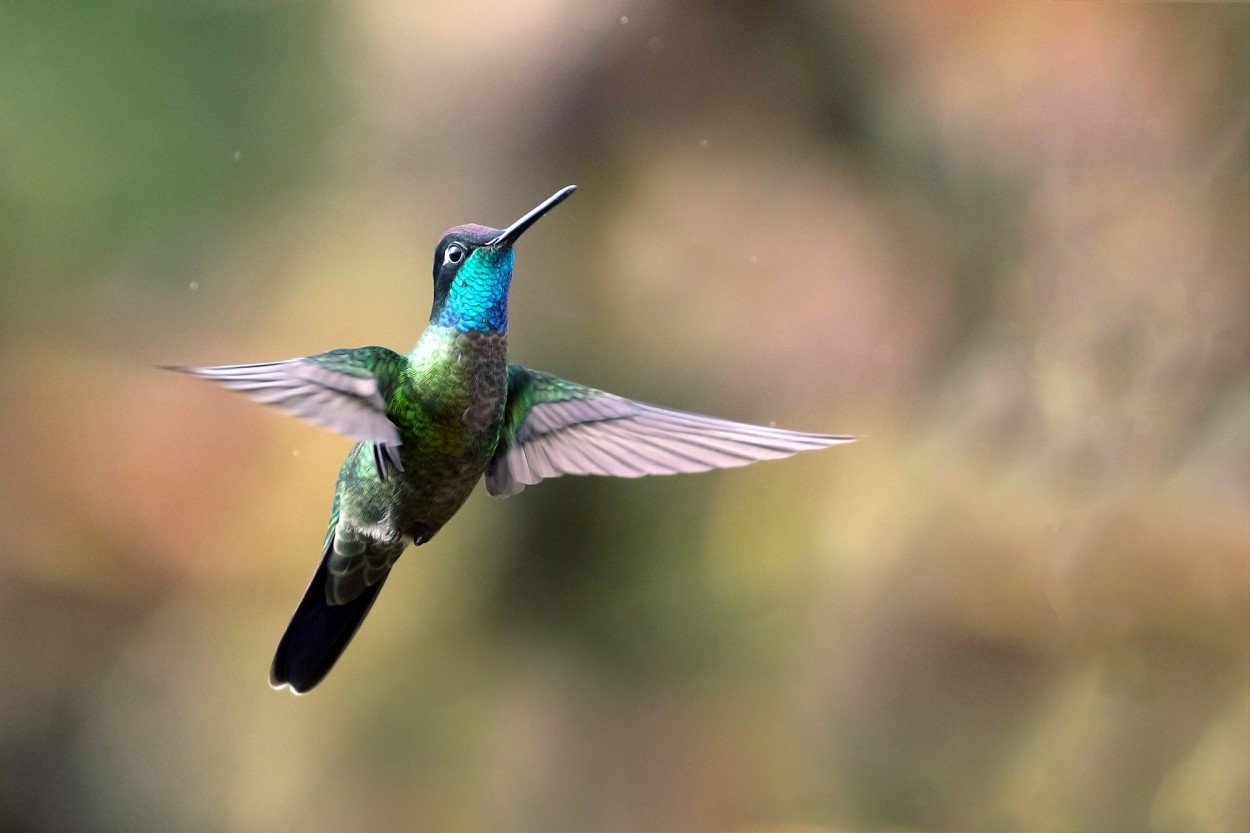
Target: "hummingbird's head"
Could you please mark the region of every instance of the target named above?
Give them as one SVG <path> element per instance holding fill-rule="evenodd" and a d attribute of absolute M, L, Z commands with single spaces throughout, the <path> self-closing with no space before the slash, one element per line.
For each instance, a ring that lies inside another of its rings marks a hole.
<path fill-rule="evenodd" d="M 536 221 L 575 190 L 575 186 L 566 186 L 502 231 L 475 224 L 456 226 L 445 234 L 435 249 L 433 269 L 434 295 L 430 324 L 455 328 L 462 332 L 503 333 L 507 331 L 507 303 L 514 262 L 513 244 Z"/>

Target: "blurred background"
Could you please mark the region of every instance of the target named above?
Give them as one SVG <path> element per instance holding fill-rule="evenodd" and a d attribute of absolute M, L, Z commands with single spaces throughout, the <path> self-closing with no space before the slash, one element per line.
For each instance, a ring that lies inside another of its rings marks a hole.
<path fill-rule="evenodd" d="M 1250 5 L 489 1 L 463 6 L 382 0 L 3 1 L 0 10 L 0 828 L 6 831 L 1185 830 L 1250 830 Z M 867 436 L 855 445 L 731 472 L 631 481 L 561 478 L 503 502 L 479 492 L 432 544 L 407 554 L 344 660 L 314 694 L 299 699 L 265 685 L 271 653 L 318 559 L 335 476 L 350 442 L 155 365 L 259 362 L 372 343 L 408 350 L 429 316 L 431 249 L 447 226 L 470 221 L 502 226 L 568 182 L 581 190 L 523 239 L 512 296 L 513 360 L 624 395 L 748 421 Z"/>

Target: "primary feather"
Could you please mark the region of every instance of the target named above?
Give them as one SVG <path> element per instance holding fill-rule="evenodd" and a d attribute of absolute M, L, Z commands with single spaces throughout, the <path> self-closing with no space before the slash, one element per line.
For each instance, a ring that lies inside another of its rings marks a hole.
<path fill-rule="evenodd" d="M 501 442 L 486 471 L 487 488 L 491 495 L 510 495 L 544 479 L 565 475 L 596 475 L 626 477 L 688 473 L 742 466 L 761 460 L 781 458 L 802 451 L 853 441 L 852 436 L 806 433 L 736 422 L 639 402 L 514 365 L 508 365 L 508 400 Z"/>
<path fill-rule="evenodd" d="M 312 356 L 274 362 L 204 367 L 174 367 L 168 368 L 212 381 L 289 415 L 299 417 L 319 426 L 374 444 L 374 455 L 379 476 L 386 480 L 388 468 L 403 471 L 398 449 L 402 442 L 398 428 L 387 414 L 387 403 L 382 383 L 389 380 L 388 366 L 406 360 L 385 347 L 336 350 Z"/>

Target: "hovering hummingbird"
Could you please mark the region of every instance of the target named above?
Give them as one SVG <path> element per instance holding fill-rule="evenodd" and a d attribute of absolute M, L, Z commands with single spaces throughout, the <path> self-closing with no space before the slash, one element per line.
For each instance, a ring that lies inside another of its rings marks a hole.
<path fill-rule="evenodd" d="M 636 476 L 696 472 L 739 466 L 854 440 L 851 436 L 804 433 L 739 423 L 637 402 L 507 362 L 508 299 L 514 261 L 514 244 L 528 228 L 576 189 L 568 185 L 503 230 L 471 224 L 450 228 L 435 248 L 433 306 L 427 328 L 407 356 L 376 346 L 337 350 L 306 357 L 268 363 L 175 369 L 198 376 L 357 440 L 340 469 L 320 563 L 277 648 L 269 676 L 271 686 L 305 694 L 326 676 L 351 640 L 408 543 L 424 545 L 452 518 L 484 475 L 488 494 L 505 497 L 544 479 L 565 475 Z"/>

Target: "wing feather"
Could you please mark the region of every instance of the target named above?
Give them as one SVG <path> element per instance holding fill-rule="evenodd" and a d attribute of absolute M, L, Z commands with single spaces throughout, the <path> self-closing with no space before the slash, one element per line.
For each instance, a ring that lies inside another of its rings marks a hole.
<path fill-rule="evenodd" d="M 403 471 L 398 448 L 402 443 L 398 428 L 387 415 L 387 406 L 382 383 L 390 364 L 401 357 L 383 348 L 362 348 L 355 350 L 338 350 L 314 356 L 274 362 L 206 367 L 174 367 L 168 368 L 209 380 L 289 415 L 299 417 L 319 426 L 374 444 L 373 455 L 379 475 L 385 481 L 389 470 Z"/>
<path fill-rule="evenodd" d="M 743 423 L 642 403 L 562 380 L 549 375 L 510 364 L 508 403 L 502 440 L 486 472 L 488 491 L 494 495 L 508 495 L 548 478 L 563 475 L 597 475 L 627 477 L 698 472 L 746 465 L 761 460 L 782 458 L 795 453 L 853 441 L 853 436 L 798 432 Z"/>

